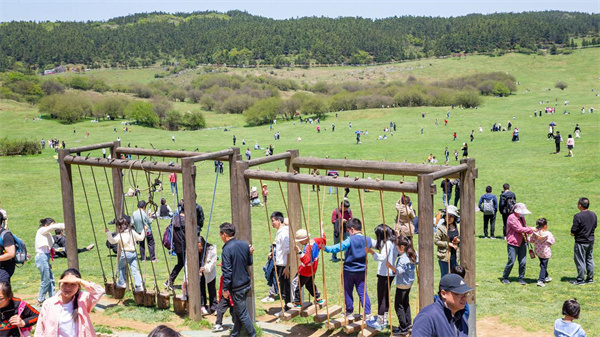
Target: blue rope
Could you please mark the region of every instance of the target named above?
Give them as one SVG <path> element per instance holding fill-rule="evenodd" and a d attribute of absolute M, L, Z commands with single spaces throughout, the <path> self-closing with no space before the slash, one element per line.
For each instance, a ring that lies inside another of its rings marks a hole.
<path fill-rule="evenodd" d="M 214 207 L 214 203 L 216 194 L 216 190 L 218 181 L 219 171 L 217 171 L 216 176 L 211 206 L 208 224 L 204 247 L 203 252 L 203 256 L 201 261 L 201 266 L 203 266 L 206 253 L 206 249 L 208 244 L 208 238 L 211 222 Z"/>

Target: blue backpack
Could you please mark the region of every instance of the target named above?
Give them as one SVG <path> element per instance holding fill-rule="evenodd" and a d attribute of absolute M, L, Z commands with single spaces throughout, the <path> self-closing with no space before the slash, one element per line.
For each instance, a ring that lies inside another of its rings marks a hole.
<path fill-rule="evenodd" d="M 15 235 L 8 229 L 3 229 L 0 233 L 0 245 L 4 246 L 4 237 L 7 233 L 13 236 L 13 239 L 15 243 L 15 256 L 14 258 L 17 265 L 23 265 L 28 259 L 27 249 L 25 244 L 20 238 Z"/>

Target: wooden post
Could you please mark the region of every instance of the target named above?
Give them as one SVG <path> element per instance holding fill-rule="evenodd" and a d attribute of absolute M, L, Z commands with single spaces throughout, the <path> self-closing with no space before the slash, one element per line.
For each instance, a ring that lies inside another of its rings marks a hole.
<path fill-rule="evenodd" d="M 235 225 L 239 222 L 238 213 L 233 205 L 238 205 L 238 197 L 237 186 L 238 188 L 237 179 L 237 161 L 242 160 L 239 148 L 232 148 L 233 152 L 228 158 L 230 182 L 230 201 L 232 206 L 230 212 L 231 210 L 231 223 Z M 240 173 L 243 175 L 243 172 Z"/>
<path fill-rule="evenodd" d="M 465 267 L 466 271 L 465 281 L 473 290 L 468 300 L 470 306 L 471 312 L 469 319 L 470 327 L 469 332 L 469 336 L 476 336 L 475 329 L 475 321 L 476 285 L 475 281 L 476 269 L 475 225 L 476 220 L 475 213 L 475 182 L 476 176 L 475 159 L 462 159 L 461 164 L 465 163 L 469 168 L 460 174 L 460 231 L 461 241 L 460 245 L 461 253 L 460 264 Z"/>
<path fill-rule="evenodd" d="M 433 177 L 429 174 L 423 174 L 418 176 L 418 205 L 419 229 L 418 242 L 419 264 L 419 273 L 418 277 L 419 283 L 419 310 L 433 302 L 434 290 L 433 280 L 434 276 L 433 231 L 433 225 L 434 220 L 433 213 L 433 200 L 431 190 L 431 186 L 433 183 Z"/>
<path fill-rule="evenodd" d="M 122 169 L 116 168 L 112 168 L 113 191 L 114 205 L 115 209 L 114 212 L 117 220 L 123 216 L 124 208 L 124 201 L 123 180 Z M 111 150 L 111 160 L 118 160 L 117 155 L 116 148 L 120 146 L 120 141 L 115 141 L 113 146 Z"/>
<path fill-rule="evenodd" d="M 232 176 L 231 185 L 235 187 L 232 188 L 232 217 L 236 230 L 236 239 L 246 241 L 250 244 L 252 244 L 251 212 L 250 207 L 249 180 L 244 177 L 244 171 L 249 167 L 248 163 L 241 160 L 241 156 L 237 154 L 238 160 L 235 161 L 235 176 Z M 255 321 L 255 307 L 254 284 L 254 280 L 253 265 L 247 267 L 251 280 L 252 287 L 246 299 L 247 309 L 252 320 Z"/>
<path fill-rule="evenodd" d="M 302 221 L 302 217 L 300 204 L 301 202 L 300 189 L 298 183 L 287 183 L 288 201 L 287 200 L 288 212 L 287 216 L 289 220 L 289 245 L 290 253 L 288 258 L 290 267 L 290 289 L 293 289 L 292 282 L 294 277 L 298 271 L 298 265 L 296 260 L 294 247 L 296 246 L 295 237 L 296 231 L 303 228 Z M 287 171 L 293 173 L 294 169 L 292 165 L 293 160 L 299 156 L 299 150 L 287 150 L 292 155 L 286 159 L 286 163 Z"/>
<path fill-rule="evenodd" d="M 64 163 L 64 159 L 69 153 L 69 149 L 59 149 L 59 166 L 61 181 L 61 186 L 63 203 L 63 215 L 65 226 L 66 236 L 66 247 L 67 251 L 68 267 L 79 269 L 77 243 L 77 238 L 75 216 L 73 191 L 71 166 Z"/>
<path fill-rule="evenodd" d="M 198 241 L 196 206 L 196 200 L 195 183 L 196 171 L 193 160 L 186 158 L 182 158 L 182 175 L 184 194 L 185 231 L 186 249 L 186 264 L 188 279 L 188 308 L 189 318 L 193 320 L 198 321 L 202 319 L 201 309 L 200 282 L 199 272 Z"/>

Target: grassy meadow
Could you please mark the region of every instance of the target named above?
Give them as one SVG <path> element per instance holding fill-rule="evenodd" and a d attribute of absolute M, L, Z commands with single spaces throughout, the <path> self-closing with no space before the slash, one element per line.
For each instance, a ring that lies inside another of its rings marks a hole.
<path fill-rule="evenodd" d="M 380 81 L 405 80 L 411 75 L 422 81 L 438 81 L 478 72 L 504 71 L 514 75 L 519 83 L 518 92 L 507 98 L 487 97 L 479 109 L 439 108 L 390 108 L 330 113 L 321 122 L 322 131 L 317 133 L 316 126 L 292 121 L 278 121 L 274 126 L 244 127 L 243 116 L 204 112 L 209 129 L 200 131 L 172 132 L 132 125 L 125 134 L 120 120 L 91 123 L 89 119 L 69 126 L 52 120 L 31 121 L 38 114 L 35 106 L 0 100 L 0 128 L 2 137 L 57 138 L 66 142 L 68 148 L 121 139 L 123 145 L 189 150 L 214 151 L 231 147 L 234 134 L 242 153 L 257 142 L 263 148 L 273 144 L 276 153 L 299 148 L 301 156 L 396 161 L 423 163 L 431 152 L 444 165 L 444 147 L 460 150 L 463 142 L 469 143 L 469 157 L 475 158 L 479 176 L 476 182 L 477 201 L 489 184 L 497 196 L 503 183 L 509 182 L 519 202 L 524 202 L 533 214 L 527 216 L 528 225 L 533 226 L 537 218 L 545 217 L 556 240 L 548 268 L 553 281 L 544 288 L 535 286 L 539 270 L 538 261 L 528 259 L 526 287 L 515 282 L 502 286 L 500 280 L 506 260 L 506 242 L 477 238 L 477 317 L 500 317 L 501 322 L 549 335 L 566 299 L 576 297 L 582 305 L 580 323 L 590 335 L 600 334 L 600 309 L 598 284 L 575 287 L 568 283 L 576 274 L 573 258 L 573 241 L 569 233 L 578 198 L 586 195 L 591 201 L 591 211 L 600 212 L 600 169 L 600 112 L 580 114 L 581 107 L 600 107 L 599 49 L 584 49 L 569 55 L 548 56 L 509 54 L 501 57 L 469 56 L 465 58 L 434 59 L 377 66 L 298 69 L 234 69 L 232 73 L 266 73 L 307 83 L 357 80 Z M 40 156 L 0 157 L 0 199 L 9 216 L 9 227 L 28 244 L 29 251 L 34 255 L 34 239 L 39 219 L 49 217 L 63 221 L 59 174 L 54 151 L 47 146 Z M 252 208 L 257 314 L 267 314 L 259 300 L 268 293 L 262 270 L 269 247 L 268 223 L 264 208 Z M 110 275 L 110 260 L 107 255 L 103 222 L 89 167 L 81 167 L 106 275 Z M 231 218 L 228 175 L 219 177 L 209 237 L 220 248 L 217 226 Z M 94 241 L 78 170 L 73 170 L 79 247 L 83 247 Z M 206 213 L 205 234 L 207 229 L 215 178 L 213 162 L 199 163 L 196 183 L 198 198 Z M 39 274 L 32 260 L 14 273 L 13 286 L 16 294 L 34 300 L 39 286 Z M 568 157 L 564 142 L 560 154 L 554 154 L 554 142 L 545 139 L 550 121 L 555 122 L 565 141 L 577 123 L 582 128 L 581 138 L 575 140 L 574 158 Z M 122 310 L 110 310 L 105 313 L 150 323 L 171 320 L 173 313 L 130 306 Z M 146 70 L 92 71 L 85 75 L 103 77 L 110 85 L 133 79 L 140 82 L 151 81 L 156 71 Z M 373 228 L 381 222 L 379 193 L 363 193 L 366 232 L 374 237 Z M 102 273 L 96 251 L 79 254 L 83 277 L 102 283 Z M 313 193 L 310 186 L 302 186 L 303 200 L 312 233 L 318 233 L 317 193 Z M 330 303 L 338 302 L 339 266 L 325 258 L 327 287 Z M 331 213 L 337 203 L 336 196 L 323 187 L 319 198 L 324 199 L 324 221 L 328 238 L 332 238 Z M 156 271 L 159 286 L 168 276 L 157 228 L 153 223 L 159 261 Z M 112 211 L 103 171 L 95 169 L 107 221 Z M 269 211 L 285 210 L 278 185 L 269 182 Z M 520 130 L 520 142 L 512 143 L 510 132 L 489 132 L 492 123 L 501 123 L 504 128 L 509 120 Z M 392 224 L 398 194 L 384 192 L 385 222 Z M 368 287 L 372 302 L 376 302 L 374 263 L 370 260 Z M 165 197 L 173 208 L 174 199 L 169 190 L 168 176 L 162 175 L 165 190 L 154 198 Z M 349 197 L 355 217 L 361 216 L 357 190 L 352 190 Z M 398 130 L 386 140 L 377 140 L 391 121 L 397 123 Z M 144 173 L 125 172 L 125 190 L 131 186 L 130 179 L 145 181 Z M 533 112 L 548 106 L 556 107 L 557 114 L 533 118 Z M 56 275 L 66 268 L 66 259 L 57 259 L 52 265 Z M 141 266 L 148 282 L 154 282 L 150 264 Z M 200 109 L 197 104 L 175 103 L 178 110 Z M 476 235 L 483 236 L 482 215 L 477 215 Z M 355 132 L 368 130 L 360 145 L 356 144 Z M 558 79 L 569 84 L 564 91 L 553 88 Z M 260 167 L 271 170 L 284 167 L 283 161 Z M 501 237 L 502 223 L 499 215 L 496 224 L 496 235 Z M 252 158 L 264 156 L 264 150 L 252 150 Z M 435 196 L 436 208 L 443 207 L 440 193 Z M 516 281 L 518 273 L 515 265 L 510 279 Z M 475 141 L 469 142 L 470 130 L 475 130 Z M 187 74 L 174 79 L 185 84 Z M 450 114 L 448 127 L 443 122 L 448 110 Z M 440 278 L 436 260 L 435 285 Z M 275 132 L 281 132 L 281 140 L 272 139 Z M 134 200 L 127 198 L 130 213 Z M 414 286 L 412 297 L 415 304 L 417 290 Z M 457 132 L 458 140 L 452 141 L 452 132 Z M 175 263 L 175 257 L 169 257 L 170 267 Z M 450 165 L 458 164 L 451 156 Z M 102 156 L 97 150 L 91 156 Z M 318 287 L 322 288 L 319 271 Z M 403 177 L 385 177 L 398 180 Z"/>

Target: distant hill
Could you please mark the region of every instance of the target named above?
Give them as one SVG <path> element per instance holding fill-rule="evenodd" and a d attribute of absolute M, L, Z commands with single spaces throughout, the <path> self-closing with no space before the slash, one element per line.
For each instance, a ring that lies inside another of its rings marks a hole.
<path fill-rule="evenodd" d="M 337 18 L 313 17 L 279 20 L 256 16 L 240 11 L 230 11 L 225 13 L 203 12 L 169 14 L 160 12 L 137 14 L 104 21 L 72 22 L 10 22 L 0 25 L 0 71 L 10 68 L 19 61 L 38 69 L 48 69 L 60 64 L 84 64 L 91 68 L 106 67 L 134 67 L 176 63 L 185 67 L 208 63 L 247 66 L 261 64 L 306 66 L 329 64 L 370 64 L 460 53 L 496 53 L 511 50 L 529 53 L 536 52 L 541 48 L 573 46 L 572 38 L 585 37 L 593 44 L 599 44 L 598 33 L 600 15 L 572 12 L 550 11 L 482 15 L 476 14 L 452 18 L 401 16 L 375 20 L 357 17 L 341 17 Z"/>

